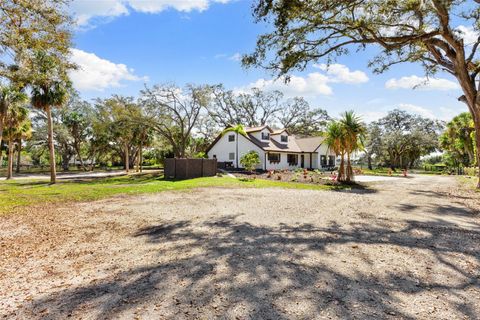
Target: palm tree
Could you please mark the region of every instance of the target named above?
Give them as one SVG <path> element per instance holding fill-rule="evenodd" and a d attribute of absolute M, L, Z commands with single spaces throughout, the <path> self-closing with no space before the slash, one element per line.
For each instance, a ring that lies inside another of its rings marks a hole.
<path fill-rule="evenodd" d="M 20 172 L 21 161 L 22 141 L 25 140 L 30 139 L 32 135 L 32 129 L 31 122 L 32 121 L 28 120 L 23 122 L 23 125 L 21 125 L 18 131 L 16 136 L 17 150 L 17 162 L 16 173 Z"/>
<path fill-rule="evenodd" d="M 50 171 L 50 184 L 56 183 L 56 167 L 53 130 L 52 107 L 59 107 L 66 103 L 68 99 L 68 90 L 70 86 L 70 82 L 60 60 L 43 52 L 38 52 L 35 58 L 36 68 L 38 68 L 35 79 L 32 84 L 31 97 L 31 102 L 34 107 L 44 111 L 47 116 L 48 132 L 48 136 Z"/>
<path fill-rule="evenodd" d="M 13 176 L 13 164 L 14 144 L 18 137 L 22 135 L 22 131 L 25 127 L 28 131 L 29 125 L 28 109 L 21 105 L 15 105 L 10 107 L 5 118 L 6 127 L 4 130 L 4 134 L 7 141 L 8 139 L 8 156 L 7 179 L 11 179 Z"/>
<path fill-rule="evenodd" d="M 25 93 L 19 90 L 13 85 L 7 86 L 0 86 L 0 148 L 3 140 L 3 133 L 5 126 L 5 122 L 8 110 L 13 105 L 18 103 L 22 103 L 26 102 L 28 98 Z M 1 153 L 1 148 L 0 151 L 0 159 L 2 158 Z M 0 167 L 2 164 L 0 160 L 0 162 Z"/>
<path fill-rule="evenodd" d="M 236 168 L 238 168 L 238 140 L 239 134 L 244 135 L 242 136 L 247 136 L 247 134 L 243 126 L 244 125 L 238 124 L 235 126 L 231 126 L 227 128 L 222 132 L 222 136 L 229 132 L 233 132 L 236 133 L 236 157 L 235 155 L 236 161 Z"/>
<path fill-rule="evenodd" d="M 346 181 L 349 182 L 352 180 L 354 175 L 353 170 L 351 163 L 351 154 L 357 151 L 362 149 L 362 141 L 364 140 L 366 133 L 366 128 L 360 117 L 356 115 L 353 111 L 346 111 L 342 114 L 342 118 L 340 120 L 340 124 L 344 133 L 344 143 L 345 151 L 347 156 Z"/>
<path fill-rule="evenodd" d="M 325 141 L 329 149 L 333 151 L 336 156 L 341 156 L 341 160 L 337 179 L 339 181 L 344 181 L 344 166 L 345 144 L 345 136 L 343 128 L 340 122 L 336 121 L 332 121 L 327 127 L 325 134 Z"/>

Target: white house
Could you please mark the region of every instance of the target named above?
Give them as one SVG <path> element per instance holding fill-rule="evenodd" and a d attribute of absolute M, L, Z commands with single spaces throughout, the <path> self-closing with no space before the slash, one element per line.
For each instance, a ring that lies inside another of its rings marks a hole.
<path fill-rule="evenodd" d="M 206 151 L 209 159 L 215 158 L 220 162 L 224 162 L 236 168 L 242 168 L 240 161 L 242 156 L 252 150 L 258 152 L 262 163 L 256 169 L 270 170 L 281 169 L 294 169 L 298 168 L 317 169 L 334 167 L 336 156 L 324 143 L 324 137 L 317 137 L 298 138 L 288 133 L 286 129 L 273 131 L 268 125 L 257 127 L 245 128 L 246 136 L 233 132 L 229 132 L 219 135 Z"/>

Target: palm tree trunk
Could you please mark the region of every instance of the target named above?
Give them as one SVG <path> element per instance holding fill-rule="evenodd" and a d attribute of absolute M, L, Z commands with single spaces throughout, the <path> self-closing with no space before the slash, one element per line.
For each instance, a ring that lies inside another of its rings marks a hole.
<path fill-rule="evenodd" d="M 341 154 L 341 159 L 339 169 L 337 180 L 340 181 L 344 181 L 345 170 L 344 165 L 344 153 Z"/>
<path fill-rule="evenodd" d="M 127 175 L 129 172 L 129 151 L 128 144 L 129 143 L 125 142 L 125 147 L 124 145 L 125 151 L 124 149 L 125 155 L 125 168 Z"/>
<path fill-rule="evenodd" d="M 4 123 L 5 119 L 5 115 L 3 113 L 1 114 L 0 115 L 0 160 L 3 160 L 2 156 L 1 145 L 2 147 L 3 137 Z M 0 167 L 2 167 L 2 161 L 0 161 Z"/>
<path fill-rule="evenodd" d="M 346 177 L 346 182 L 350 182 L 352 178 L 353 171 L 351 166 L 350 153 L 351 152 L 347 152 L 347 160 Z"/>
<path fill-rule="evenodd" d="M 142 141 L 140 146 L 139 155 L 139 167 L 141 174 L 143 171 L 143 141 Z"/>
<path fill-rule="evenodd" d="M 8 145 L 8 159 L 7 174 L 6 178 L 7 180 L 12 179 L 13 175 L 13 154 L 14 150 L 13 145 L 13 139 L 10 139 Z"/>
<path fill-rule="evenodd" d="M 3 153 L 1 149 L 2 148 L 3 136 L 4 125 L 5 117 L 4 113 L 0 114 L 0 168 L 4 167 L 3 166 Z"/>
<path fill-rule="evenodd" d="M 135 159 L 135 171 L 138 172 L 140 171 L 140 166 L 139 162 L 140 158 L 140 149 L 137 150 L 137 155 Z"/>
<path fill-rule="evenodd" d="M 17 156 L 16 169 L 16 173 L 20 173 L 21 159 L 22 140 L 21 138 L 17 140 Z"/>
<path fill-rule="evenodd" d="M 236 160 L 236 167 L 238 170 L 238 136 L 239 138 L 238 133 L 237 131 L 236 136 L 236 158 L 235 156 Z"/>
<path fill-rule="evenodd" d="M 48 132 L 48 138 L 49 152 L 50 160 L 49 158 L 50 166 L 50 183 L 55 185 L 56 181 L 56 166 L 55 153 L 53 137 L 53 121 L 52 117 L 51 108 L 50 106 L 47 106 L 45 110 L 47 114 Z"/>

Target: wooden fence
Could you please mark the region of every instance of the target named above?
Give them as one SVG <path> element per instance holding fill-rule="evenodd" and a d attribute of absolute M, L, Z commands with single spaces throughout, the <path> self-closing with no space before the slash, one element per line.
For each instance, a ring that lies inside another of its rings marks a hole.
<path fill-rule="evenodd" d="M 189 179 L 193 178 L 202 177 L 215 176 L 217 172 L 217 159 L 188 159 L 166 158 L 164 165 L 164 172 L 165 178 L 170 179 Z"/>

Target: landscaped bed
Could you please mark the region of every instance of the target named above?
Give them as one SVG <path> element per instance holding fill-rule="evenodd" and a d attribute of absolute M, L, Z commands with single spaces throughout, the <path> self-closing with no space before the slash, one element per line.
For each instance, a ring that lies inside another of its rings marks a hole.
<path fill-rule="evenodd" d="M 338 186 L 341 184 L 336 181 L 336 173 L 329 171 L 312 170 L 302 169 L 298 169 L 296 170 L 271 170 L 264 172 L 257 172 L 253 173 L 242 171 L 244 172 L 235 172 L 234 175 L 239 178 L 244 179 L 262 179 L 274 181 L 297 182 L 299 183 L 323 185 Z"/>

